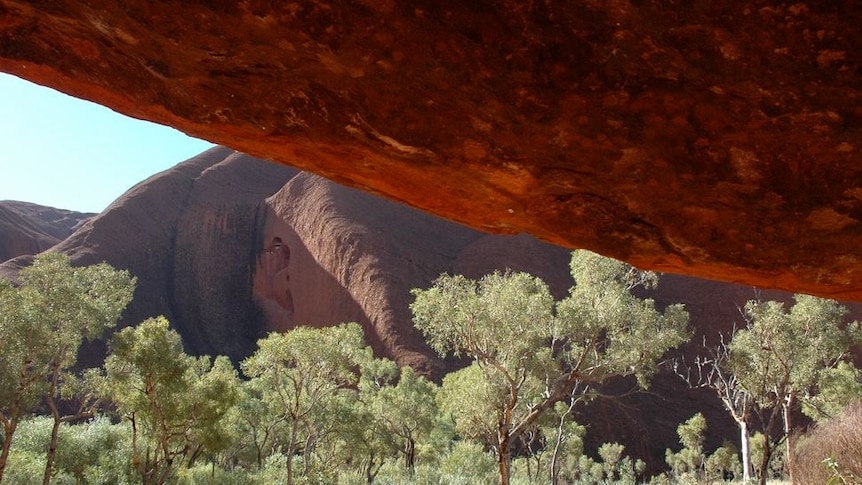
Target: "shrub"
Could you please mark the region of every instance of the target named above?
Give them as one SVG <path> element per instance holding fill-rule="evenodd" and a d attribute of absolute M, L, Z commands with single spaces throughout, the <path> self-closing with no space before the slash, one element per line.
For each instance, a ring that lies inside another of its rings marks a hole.
<path fill-rule="evenodd" d="M 174 479 L 175 485 L 247 485 L 251 483 L 251 473 L 240 468 L 232 470 L 224 470 L 210 463 L 199 464 L 191 468 L 183 468 L 177 471 L 177 475 Z"/>
<path fill-rule="evenodd" d="M 440 462 L 440 471 L 446 483 L 461 483 L 465 484 L 495 483 L 498 479 L 498 471 L 496 461 L 492 455 L 483 450 L 481 445 L 467 441 L 459 441 L 453 447 L 451 453 Z"/>
<path fill-rule="evenodd" d="M 704 433 L 707 428 L 706 421 L 702 413 L 698 413 L 684 423 L 678 426 L 677 430 L 679 441 L 683 448 L 678 452 L 667 449 L 665 455 L 667 464 L 671 467 L 672 476 L 678 481 L 690 481 L 695 482 L 703 479 L 706 460 L 704 452 Z"/>
<path fill-rule="evenodd" d="M 739 453 L 733 444 L 726 442 L 721 447 L 715 450 L 706 460 L 706 467 L 707 477 L 711 480 L 723 481 L 730 478 L 741 476 L 742 468 L 739 457 Z"/>
<path fill-rule="evenodd" d="M 799 441 L 795 452 L 796 478 L 800 484 L 862 484 L 862 411 L 862 402 L 854 401 L 845 408 L 840 415 L 825 423 L 819 425 L 807 433 Z"/>

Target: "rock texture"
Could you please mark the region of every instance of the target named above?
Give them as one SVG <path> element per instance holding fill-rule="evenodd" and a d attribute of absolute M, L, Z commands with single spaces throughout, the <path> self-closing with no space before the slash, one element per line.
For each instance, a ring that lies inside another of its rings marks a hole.
<path fill-rule="evenodd" d="M 584 247 L 652 269 L 851 299 L 862 299 L 862 262 L 855 252 L 862 242 L 861 88 L 862 6 L 855 2 L 705 1 L 694 5 L 667 0 L 482 1 L 228 2 L 65 0 L 46 2 L 0 0 L 0 69 L 93 101 L 130 115 L 171 125 L 188 133 L 262 157 L 290 164 L 487 231 L 513 234 L 524 232 L 567 247 Z"/>
<path fill-rule="evenodd" d="M 120 324 L 134 324 L 150 317 L 165 315 L 183 336 L 187 350 L 199 354 L 224 354 L 236 360 L 248 355 L 263 332 L 264 323 L 251 299 L 249 260 L 257 239 L 255 217 L 258 206 L 295 174 L 296 170 L 249 157 L 224 148 L 214 148 L 138 184 L 52 250 L 67 253 L 78 266 L 105 261 L 118 268 L 126 269 L 139 278 L 137 291 Z M 19 268 L 31 262 L 33 256 L 22 256 L 0 265 L 0 277 L 13 278 Z M 90 350 L 94 362 L 98 361 L 99 348 Z"/>
<path fill-rule="evenodd" d="M 35 254 L 42 252 L 66 238 L 77 228 L 87 220 L 96 215 L 91 213 L 83 213 L 24 202 L 8 201 L 0 201 L 0 262 L 22 255 Z"/>

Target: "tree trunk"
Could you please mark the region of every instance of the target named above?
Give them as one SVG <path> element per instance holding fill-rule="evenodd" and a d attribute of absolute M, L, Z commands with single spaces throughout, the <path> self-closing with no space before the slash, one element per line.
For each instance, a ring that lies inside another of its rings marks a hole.
<path fill-rule="evenodd" d="M 50 485 L 51 478 L 54 460 L 56 455 L 59 429 L 61 422 L 61 418 L 58 411 L 54 397 L 56 393 L 59 379 L 59 374 L 60 370 L 59 359 L 55 359 L 52 368 L 51 384 L 46 399 L 53 419 L 52 430 L 48 449 L 46 455 L 46 462 L 43 477 L 43 485 Z"/>
<path fill-rule="evenodd" d="M 759 485 L 766 485 L 768 476 L 769 464 L 773 451 L 770 443 L 770 439 L 768 435 L 764 434 L 764 441 L 763 456 L 759 465 Z"/>
<path fill-rule="evenodd" d="M 786 463 L 788 478 L 791 484 L 795 483 L 794 478 L 794 464 L 792 430 L 792 422 L 791 410 L 793 403 L 793 396 L 791 393 L 786 399 L 783 408 L 784 429 L 786 444 Z"/>
<path fill-rule="evenodd" d="M 312 454 L 315 448 L 316 440 L 317 439 L 314 432 L 307 426 L 306 428 L 308 432 L 306 437 L 303 452 L 303 474 L 308 475 L 311 469 L 311 464 Z"/>
<path fill-rule="evenodd" d="M 750 449 L 750 438 L 748 430 L 748 424 L 744 420 L 737 422 L 740 430 L 740 437 L 742 461 L 743 477 L 743 483 L 748 483 L 751 479 L 752 471 L 752 467 Z"/>
<path fill-rule="evenodd" d="M 557 485 L 559 481 L 559 472 L 558 470 L 559 466 L 557 462 L 559 456 L 559 452 L 562 442 L 562 430 L 558 428 L 558 434 L 556 438 L 554 447 L 550 462 L 550 475 L 551 485 Z"/>
<path fill-rule="evenodd" d="M 510 438 L 507 429 L 502 429 L 502 425 L 501 428 L 498 432 L 499 434 L 498 439 L 499 443 L 498 456 L 498 460 L 500 476 L 500 485 L 509 485 L 510 481 L 511 468 L 511 461 Z"/>
<path fill-rule="evenodd" d="M 415 440 L 411 437 L 407 437 L 405 445 L 405 465 L 408 470 L 412 473 L 415 466 Z"/>
<path fill-rule="evenodd" d="M 9 454 L 11 448 L 11 444 L 13 436 L 17 427 L 17 419 L 13 419 L 4 423 L 4 438 L 2 446 L 2 452 L 0 452 L 0 483 L 2 483 L 3 477 Z"/>
<path fill-rule="evenodd" d="M 366 482 L 368 485 L 372 484 L 375 476 L 373 472 L 374 464 L 374 459 L 373 457 L 369 459 L 367 464 L 365 468 Z"/>
<path fill-rule="evenodd" d="M 149 459 L 148 458 L 144 461 L 141 460 L 139 447 L 138 446 L 138 431 L 135 413 L 134 412 L 127 416 L 131 423 L 132 429 L 132 462 L 133 466 L 138 472 L 142 479 L 142 484 L 147 485 L 150 483 L 150 478 L 151 474 L 148 468 Z"/>
<path fill-rule="evenodd" d="M 60 418 L 57 412 L 56 406 L 53 402 L 53 399 L 49 397 L 50 406 L 54 418 L 52 428 L 49 446 L 46 455 L 46 462 L 43 477 L 43 485 L 50 485 L 54 461 L 56 454 L 59 430 L 61 422 Z"/>
<path fill-rule="evenodd" d="M 287 460 L 287 478 L 286 485 L 293 485 L 293 466 L 292 468 L 293 460 L 294 446 L 296 441 L 297 427 L 296 419 L 291 419 L 289 438 L 288 446 L 286 450 Z"/>
<path fill-rule="evenodd" d="M 572 411 L 576 401 L 573 399 L 565 412 L 561 414 L 557 428 L 557 434 L 550 462 L 550 475 L 551 485 L 558 485 L 559 481 L 559 466 L 558 462 L 560 449 L 564 439 L 563 432 L 566 418 Z"/>

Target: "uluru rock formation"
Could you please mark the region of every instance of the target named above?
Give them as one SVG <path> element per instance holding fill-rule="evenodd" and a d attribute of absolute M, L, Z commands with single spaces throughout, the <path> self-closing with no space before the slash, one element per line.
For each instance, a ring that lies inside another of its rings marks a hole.
<path fill-rule="evenodd" d="M 428 286 L 441 272 L 458 273 L 477 278 L 495 270 L 527 271 L 548 281 L 556 298 L 564 297 L 572 283 L 568 272 L 569 250 L 525 235 L 493 236 L 310 174 L 217 147 L 141 182 L 51 250 L 68 253 L 76 265 L 104 261 L 129 271 L 140 279 L 134 301 L 125 313 L 122 325 L 135 324 L 151 316 L 166 315 L 181 334 L 189 351 L 200 354 L 225 354 L 237 361 L 254 351 L 256 340 L 268 331 L 283 331 L 298 325 L 329 325 L 347 321 L 360 322 L 374 351 L 436 378 L 457 363 L 442 361 L 430 350 L 411 323 L 409 289 Z M 617 440 L 653 466 L 662 466 L 664 449 L 676 443 L 676 426 L 699 410 L 710 420 L 710 446 L 735 435 L 731 424 L 711 394 L 688 391 L 679 379 L 666 374 L 657 377 L 651 393 L 628 396 L 618 402 L 598 401 L 578 419 L 590 425 L 590 440 Z M 788 299 L 789 294 L 676 275 L 664 275 L 658 288 L 649 294 L 659 307 L 678 302 L 687 304 L 695 337 L 686 352 L 692 353 L 704 335 L 714 340 L 716 333 L 742 323 L 738 308 L 751 298 Z M 24 255 L 0 265 L 0 277 L 10 278 L 33 257 Z M 102 347 L 98 344 L 87 348 L 84 363 L 97 365 Z M 609 390 L 630 391 L 631 382 L 619 382 Z"/>
<path fill-rule="evenodd" d="M 0 70 L 109 106 L 125 114 L 174 126 L 187 133 L 255 155 L 293 165 L 487 231 L 511 234 L 525 232 L 566 247 L 584 247 L 652 269 L 849 299 L 862 299 L 862 230 L 862 102 L 862 6 L 856 2 L 792 2 L 732 0 L 691 3 L 658 0 L 512 2 L 507 0 L 367 2 L 224 2 L 73 0 L 42 2 L 0 0 Z"/>
<path fill-rule="evenodd" d="M 165 315 L 181 333 L 188 350 L 200 354 L 225 354 L 237 361 L 254 350 L 256 340 L 268 330 L 282 331 L 302 324 L 329 325 L 352 320 L 365 325 L 367 338 L 377 352 L 432 375 L 440 375 L 444 368 L 412 327 L 409 311 L 410 289 L 427 285 L 442 272 L 458 272 L 477 277 L 495 269 L 527 270 L 555 282 L 558 295 L 563 295 L 569 285 L 567 269 L 568 250 L 524 236 L 508 237 L 492 236 L 385 199 L 339 185 L 318 176 L 218 147 L 205 152 L 138 184 L 52 250 L 68 254 L 76 265 L 105 261 L 139 277 L 138 290 L 122 322 L 129 325 L 155 315 Z M 28 254 L 0 264 L 0 277 L 11 278 L 33 258 Z"/>
<path fill-rule="evenodd" d="M 256 211 L 261 202 L 297 173 L 295 169 L 252 158 L 218 146 L 138 184 L 52 250 L 68 254 L 76 265 L 94 264 L 103 261 L 139 277 L 138 288 L 121 324 L 132 324 L 160 315 L 165 315 L 182 334 L 187 350 L 199 354 L 223 354 L 235 359 L 248 355 L 263 332 L 263 322 L 251 300 L 249 263 L 256 239 Z M 29 263 L 33 256 L 23 256 L 6 262 L 0 268 L 0 277 L 12 278 L 19 268 Z"/>
<path fill-rule="evenodd" d="M 78 227 L 96 214 L 79 212 L 55 208 L 26 202 L 5 200 L 0 202 L 0 262 L 22 255 L 37 254 L 53 246 L 69 236 Z"/>

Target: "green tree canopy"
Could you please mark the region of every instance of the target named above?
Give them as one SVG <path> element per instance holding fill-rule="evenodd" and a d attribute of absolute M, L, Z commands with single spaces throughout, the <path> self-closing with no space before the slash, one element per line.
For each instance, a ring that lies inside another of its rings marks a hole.
<path fill-rule="evenodd" d="M 328 406 L 338 404 L 337 395 L 356 385 L 358 381 L 357 369 L 362 361 L 370 358 L 370 349 L 365 346 L 361 327 L 354 322 L 323 328 L 299 327 L 284 333 L 273 333 L 258 342 L 258 350 L 241 364 L 243 373 L 253 381 L 258 381 L 263 412 L 256 426 L 265 429 L 275 423 L 286 423 L 288 434 L 280 437 L 281 451 L 287 458 L 287 484 L 291 485 L 294 481 L 293 456 L 304 444 L 305 469 L 309 469 L 311 448 L 315 443 L 316 436 L 328 422 L 332 409 Z"/>
<path fill-rule="evenodd" d="M 174 469 L 182 464 L 189 466 L 205 451 L 214 452 L 227 446 L 227 435 L 223 421 L 238 398 L 238 380 L 236 371 L 226 357 L 220 356 L 213 361 L 208 357 L 193 357 L 184 352 L 179 334 L 168 327 L 169 323 L 163 316 L 146 320 L 135 327 L 127 327 L 113 336 L 110 353 L 105 363 L 106 374 L 101 390 L 116 406 L 118 413 L 132 424 L 132 462 L 145 484 L 164 484 L 171 476 Z"/>
<path fill-rule="evenodd" d="M 830 379 L 837 376 L 837 366 L 847 358 L 851 346 L 862 341 L 862 333 L 858 322 L 843 323 L 847 310 L 835 301 L 797 293 L 794 304 L 788 310 L 784 303 L 776 301 L 749 301 L 745 308 L 747 327 L 735 333 L 729 346 L 729 367 L 753 401 L 765 426 L 763 435 L 767 436 L 761 467 L 761 483 L 765 482 L 765 474 L 771 453 L 769 436 L 773 425 L 780 419 L 783 423 L 791 481 L 793 477 L 792 411 L 798 407 L 801 401 L 815 403 L 813 399 Z"/>
<path fill-rule="evenodd" d="M 54 428 L 45 473 L 45 481 L 49 481 L 58 428 L 63 418 L 58 411 L 56 402 L 67 389 L 66 383 L 75 381 L 67 371 L 75 365 L 79 348 L 83 340 L 100 338 L 107 329 L 113 327 L 132 298 L 136 281 L 125 271 L 119 271 L 104 263 L 85 267 L 72 267 L 67 256 L 57 253 L 45 253 L 36 257 L 32 265 L 22 270 L 19 276 L 20 286 L 16 287 L 8 282 L 0 282 L 0 362 L 0 421 L 3 425 L 4 441 L 0 461 L 0 483 L 2 479 L 14 432 L 20 419 L 44 400 L 54 417 Z"/>
<path fill-rule="evenodd" d="M 544 281 L 524 273 L 493 273 L 477 281 L 460 276 L 442 275 L 429 290 L 413 289 L 416 299 L 411 306 L 416 326 L 440 354 L 468 355 L 475 360 L 475 364 L 446 378 L 442 391 L 443 401 L 455 400 L 460 406 L 452 410 L 457 426 L 464 432 L 489 436 L 497 451 L 502 484 L 509 482 L 512 447 L 528 429 L 536 427 L 538 418 L 555 403 L 584 394 L 610 377 L 634 375 L 644 386 L 664 352 L 686 341 L 688 315 L 682 305 L 670 305 L 663 311 L 656 310 L 654 300 L 637 298 L 631 291 L 638 286 L 653 287 L 658 276 L 587 251 L 574 251 L 570 267 L 575 283 L 566 299 L 556 303 Z"/>

